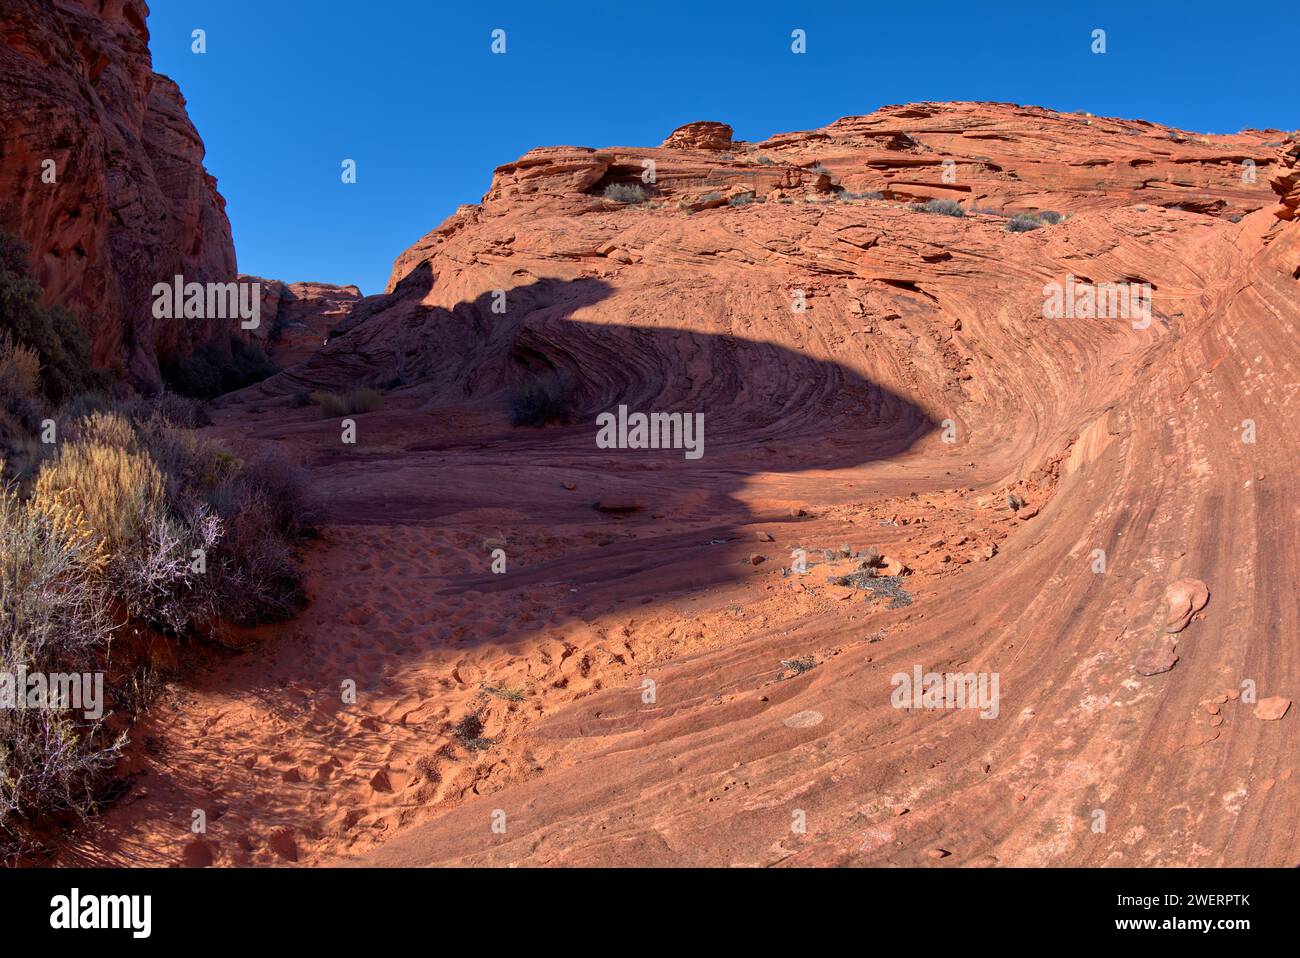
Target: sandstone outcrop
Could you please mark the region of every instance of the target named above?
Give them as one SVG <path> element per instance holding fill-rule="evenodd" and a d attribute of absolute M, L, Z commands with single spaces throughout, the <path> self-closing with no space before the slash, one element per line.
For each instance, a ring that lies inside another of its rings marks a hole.
<path fill-rule="evenodd" d="M 723 151 L 729 149 L 732 144 L 733 128 L 726 124 L 710 121 L 700 121 L 684 125 L 673 132 L 661 145 L 665 148 L 709 150 L 714 151 Z"/>
<path fill-rule="evenodd" d="M 318 560 L 321 597 L 300 630 L 323 636 L 309 661 L 287 652 L 268 680 L 324 688 L 358 653 L 403 663 L 357 724 L 263 733 L 298 766 L 341 755 L 333 807 L 253 766 L 230 789 L 244 796 L 275 787 L 277 807 L 302 830 L 301 860 L 398 864 L 1193 865 L 1294 863 L 1300 783 L 1289 767 L 1299 728 L 1289 710 L 1300 674 L 1278 643 L 1295 629 L 1288 585 L 1300 571 L 1284 467 L 1300 458 L 1294 420 L 1299 231 L 1277 213 L 1294 193 L 1294 154 L 1278 130 L 1205 137 L 1149 123 L 989 103 L 914 103 L 752 143 L 680 137 L 674 147 L 543 147 L 499 168 L 483 202 L 463 207 L 396 259 L 387 293 L 358 300 L 310 358 L 224 403 L 217 428 L 309 454 L 341 549 Z M 595 414 L 616 407 L 705 413 L 707 453 L 695 463 L 673 450 L 605 449 L 593 442 Z M 917 667 L 1001 677 L 999 713 L 891 706 L 890 679 Z M 345 390 L 394 379 L 383 410 L 356 416 L 361 449 L 332 455 L 338 426 L 289 400 L 303 389 Z M 189 766 L 216 766 L 260 735 L 267 708 L 248 694 L 237 724 L 223 695 L 206 708 L 236 734 L 175 736 Z M 1149 289 L 1150 316 L 1045 312 L 1045 291 L 1073 282 Z M 537 381 L 568 382 L 569 421 L 538 429 L 510 426 L 511 400 Z M 1276 698 L 1244 732 L 1234 709 L 1205 712 L 1205 695 L 1247 679 Z M 904 577 L 853 574 L 870 547 L 912 570 Z M 380 722 L 394 792 L 369 789 Z M 167 797 L 123 815 L 123 831 L 148 834 Z M 230 828 L 265 833 L 252 800 L 230 811 Z M 509 556 L 508 573 L 489 572 L 489 539 Z M 152 834 L 151 855 L 179 861 L 181 850 Z M 927 200 L 955 200 L 963 216 L 926 212 Z M 495 808 L 511 815 L 505 836 L 484 828 Z M 1087 817 L 1100 806 L 1112 827 L 1096 834 Z M 792 811 L 807 812 L 808 833 L 791 833 Z"/>
<path fill-rule="evenodd" d="M 261 344 L 275 364 L 284 367 L 303 362 L 327 343 L 329 335 L 349 314 L 362 297 L 359 289 L 352 285 L 343 286 L 314 282 L 287 283 L 277 280 L 240 274 L 239 281 L 259 284 L 261 292 L 260 327 L 251 334 Z"/>
<path fill-rule="evenodd" d="M 158 358 L 189 351 L 217 335 L 238 333 L 237 325 L 218 320 L 157 320 L 152 315 L 152 286 L 180 274 L 189 282 L 233 281 L 237 261 L 222 197 L 203 166 L 204 146 L 186 113 L 184 100 L 173 81 L 152 71 L 148 46 L 147 5 L 139 0 L 0 0 L 0 230 L 19 236 L 29 248 L 32 273 L 45 289 L 47 302 L 66 305 L 81 319 L 91 338 L 95 364 L 122 368 L 138 385 L 158 385 Z"/>

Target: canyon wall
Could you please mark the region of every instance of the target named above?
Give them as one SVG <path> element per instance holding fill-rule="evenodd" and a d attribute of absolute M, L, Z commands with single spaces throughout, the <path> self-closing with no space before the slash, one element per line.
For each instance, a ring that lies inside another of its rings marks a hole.
<path fill-rule="evenodd" d="M 44 286 L 47 304 L 63 304 L 79 317 L 91 338 L 94 363 L 105 368 L 118 368 L 139 386 L 159 384 L 158 360 L 185 351 L 238 327 L 226 320 L 162 320 L 152 317 L 152 285 L 180 273 L 188 281 L 232 281 L 237 271 L 230 227 L 214 178 L 203 168 L 204 146 L 186 112 L 184 99 L 175 83 L 152 70 L 146 4 L 140 0 L 0 0 L 0 230 L 20 237 L 29 248 L 32 274 Z"/>

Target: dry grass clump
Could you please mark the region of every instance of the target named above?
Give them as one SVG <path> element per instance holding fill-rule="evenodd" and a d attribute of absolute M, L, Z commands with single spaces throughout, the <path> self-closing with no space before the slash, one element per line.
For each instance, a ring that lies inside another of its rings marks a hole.
<path fill-rule="evenodd" d="M 72 509 L 80 514 L 88 530 L 102 549 L 113 554 L 123 551 L 138 539 L 151 521 L 161 514 L 164 502 L 164 482 L 158 469 L 146 455 L 124 447 L 94 440 L 66 443 L 54 459 L 44 464 L 37 478 L 31 502 L 31 508 L 53 517 L 66 516 Z M 109 429 L 123 429 L 134 440 L 126 423 L 101 417 Z"/>
<path fill-rule="evenodd" d="M 1026 232 L 1042 228 L 1043 224 L 1037 217 L 1031 214 L 1017 213 L 1010 218 L 1004 227 L 1005 231 L 1012 232 Z"/>
<path fill-rule="evenodd" d="M 363 388 L 341 393 L 317 392 L 310 393 L 310 399 L 319 407 L 323 418 L 333 418 L 353 414 L 377 411 L 383 407 L 383 395 L 375 389 Z"/>
<path fill-rule="evenodd" d="M 642 186 L 636 183 L 614 183 L 607 186 L 601 195 L 606 199 L 623 204 L 637 204 L 645 202 L 650 196 L 649 192 Z"/>
<path fill-rule="evenodd" d="M 918 204 L 911 204 L 909 208 L 917 211 L 960 218 L 965 217 L 965 211 L 958 201 L 946 199 L 933 199 L 924 203 Z"/>

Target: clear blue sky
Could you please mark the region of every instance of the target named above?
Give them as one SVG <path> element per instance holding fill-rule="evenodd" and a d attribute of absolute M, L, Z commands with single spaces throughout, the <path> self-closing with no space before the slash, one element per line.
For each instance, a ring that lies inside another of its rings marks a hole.
<path fill-rule="evenodd" d="M 539 145 L 655 145 L 680 124 L 701 118 L 729 122 L 741 140 L 818 126 L 887 104 L 924 100 L 999 100 L 1157 121 L 1200 132 L 1233 132 L 1244 127 L 1300 128 L 1294 52 L 1300 14 L 1292 2 L 1236 4 L 1204 0 L 1100 2 L 1057 0 L 855 0 L 851 2 L 727 2 L 720 0 L 461 2 L 425 0 L 150 0 L 154 67 L 179 82 L 228 206 L 241 270 L 277 279 L 357 283 L 366 294 L 381 291 L 395 256 L 464 203 L 479 202 L 496 167 Z M 340 163 L 347 157 L 358 163 L 358 183 L 340 183 Z M 791 30 L 807 30 L 807 54 L 791 53 Z M 1107 30 L 1107 54 L 1090 51 L 1092 29 Z M 507 54 L 492 55 L 490 33 L 506 29 Z M 191 30 L 206 29 L 207 53 L 191 53 Z"/>

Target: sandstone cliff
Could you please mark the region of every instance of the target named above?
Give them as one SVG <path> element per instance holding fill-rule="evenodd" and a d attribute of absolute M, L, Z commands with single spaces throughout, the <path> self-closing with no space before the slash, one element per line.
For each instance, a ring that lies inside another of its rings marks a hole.
<path fill-rule="evenodd" d="M 312 282 L 287 282 L 240 274 L 240 282 L 259 283 L 262 293 L 261 326 L 250 335 L 266 349 L 270 359 L 278 366 L 287 367 L 304 361 L 323 346 L 331 333 L 349 314 L 362 297 L 358 287 Z"/>
<path fill-rule="evenodd" d="M 94 362 L 103 367 L 121 366 L 138 385 L 158 384 L 158 358 L 188 351 L 219 334 L 238 332 L 228 322 L 155 320 L 151 312 L 153 284 L 181 273 L 189 282 L 228 281 L 236 277 L 236 260 L 223 199 L 203 166 L 204 146 L 186 113 L 184 100 L 173 81 L 152 71 L 146 23 L 148 8 L 142 0 L 0 0 L 0 229 L 19 236 L 30 248 L 32 272 L 45 289 L 47 301 L 68 306 L 81 319 L 92 339 Z M 45 160 L 53 160 L 55 182 L 44 182 Z"/>

